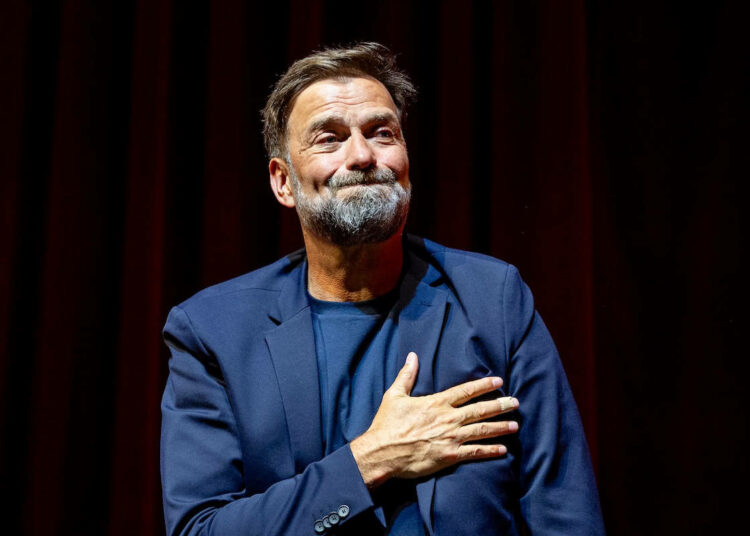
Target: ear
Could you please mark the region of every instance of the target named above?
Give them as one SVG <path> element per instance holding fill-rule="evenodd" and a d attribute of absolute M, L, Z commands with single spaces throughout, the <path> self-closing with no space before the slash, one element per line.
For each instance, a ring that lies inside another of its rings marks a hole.
<path fill-rule="evenodd" d="M 279 203 L 286 207 L 291 208 L 295 207 L 295 202 L 292 191 L 289 175 L 289 168 L 286 162 L 278 157 L 275 157 L 270 160 L 268 165 L 270 184 L 273 192 Z"/>

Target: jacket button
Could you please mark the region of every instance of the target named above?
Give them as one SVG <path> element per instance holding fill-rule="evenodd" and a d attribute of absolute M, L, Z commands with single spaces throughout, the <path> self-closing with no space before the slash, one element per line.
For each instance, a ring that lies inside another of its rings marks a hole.
<path fill-rule="evenodd" d="M 316 534 L 323 534 L 326 530 L 325 526 L 322 520 L 317 520 L 314 525 L 314 529 Z"/>
<path fill-rule="evenodd" d="M 336 525 L 338 524 L 340 520 L 340 516 L 335 512 L 331 512 L 327 517 L 330 524 L 332 525 Z"/>
<path fill-rule="evenodd" d="M 329 516 L 325 516 L 322 518 L 322 522 L 325 528 L 327 529 L 332 527 L 332 526 L 329 520 Z"/>
<path fill-rule="evenodd" d="M 347 505 L 340 505 L 337 511 L 338 516 L 342 519 L 347 517 L 349 515 L 350 511 L 350 507 Z"/>

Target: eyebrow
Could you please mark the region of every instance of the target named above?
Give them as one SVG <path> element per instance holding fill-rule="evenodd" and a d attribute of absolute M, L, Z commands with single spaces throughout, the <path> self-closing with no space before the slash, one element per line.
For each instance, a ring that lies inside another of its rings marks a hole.
<path fill-rule="evenodd" d="M 322 130 L 326 130 L 332 127 L 345 123 L 345 119 L 343 115 L 335 114 L 318 118 L 312 122 L 308 126 L 306 130 L 309 132 L 314 132 Z M 398 124 L 398 118 L 393 112 L 388 111 L 386 112 L 377 112 L 365 117 L 364 124 L 368 125 L 374 123 L 378 123 L 393 122 Z"/>
<path fill-rule="evenodd" d="M 336 125 L 342 124 L 344 121 L 344 117 L 340 115 L 330 115 L 322 117 L 315 120 L 309 124 L 306 130 L 309 132 L 315 132 L 321 130 L 326 130 Z"/>

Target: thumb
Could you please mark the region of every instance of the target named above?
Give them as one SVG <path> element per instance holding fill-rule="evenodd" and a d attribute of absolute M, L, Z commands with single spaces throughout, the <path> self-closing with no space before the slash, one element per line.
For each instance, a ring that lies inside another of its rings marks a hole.
<path fill-rule="evenodd" d="M 416 353 L 410 352 L 407 357 L 405 364 L 399 372 L 390 389 L 395 392 L 401 394 L 410 395 L 412 389 L 417 378 L 418 366 L 418 358 Z"/>

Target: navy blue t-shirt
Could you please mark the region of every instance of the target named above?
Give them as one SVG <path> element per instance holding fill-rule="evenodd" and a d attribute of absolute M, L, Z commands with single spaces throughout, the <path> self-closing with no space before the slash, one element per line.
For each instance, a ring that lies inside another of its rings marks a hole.
<path fill-rule="evenodd" d="M 321 397 L 321 406 L 325 452 L 329 454 L 366 431 L 373 419 L 382 399 L 383 394 L 393 382 L 406 357 L 398 355 L 398 325 L 394 312 L 397 294 L 393 292 L 374 300 L 363 302 L 328 302 L 309 297 L 312 308 Z M 393 479 L 372 494 L 376 505 L 375 514 L 386 527 L 382 533 L 391 536 L 424 536 L 425 529 L 417 507 L 414 481 Z"/>

